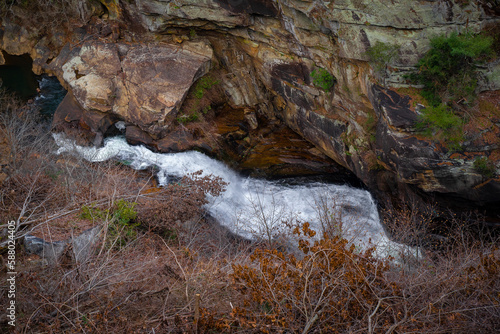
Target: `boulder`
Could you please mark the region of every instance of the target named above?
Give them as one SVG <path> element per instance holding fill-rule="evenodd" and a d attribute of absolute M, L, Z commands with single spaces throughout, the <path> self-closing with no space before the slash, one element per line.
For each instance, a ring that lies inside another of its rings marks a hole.
<path fill-rule="evenodd" d="M 144 131 L 142 131 L 139 127 L 131 125 L 130 125 L 126 127 L 125 132 L 125 136 L 128 143 L 132 145 L 136 145 L 143 144 L 149 147 L 154 147 L 155 145 L 153 140 L 149 134 Z"/>
<path fill-rule="evenodd" d="M 64 254 L 70 256 L 72 262 L 81 263 L 87 261 L 100 234 L 101 229 L 100 225 L 87 230 L 75 237 L 60 241 L 48 242 L 40 238 L 38 238 L 29 234 L 24 237 L 24 245 L 25 249 L 28 254 L 36 254 L 43 258 L 50 265 L 59 264 Z"/>
<path fill-rule="evenodd" d="M 178 129 L 178 130 L 170 134 L 157 142 L 158 151 L 167 153 L 174 152 L 179 152 L 188 150 L 193 148 L 195 145 L 194 139 L 190 132 L 182 129 Z"/>
<path fill-rule="evenodd" d="M 210 69 L 211 50 L 206 48 L 207 54 L 199 54 L 171 45 L 126 45 L 93 41 L 74 48 L 65 47 L 61 53 L 49 66 L 52 71 L 61 75 L 66 85 L 72 92 L 77 102 L 87 111 L 96 111 L 115 115 L 120 119 L 136 125 L 143 130 L 154 136 L 160 135 L 175 117 L 191 85 Z"/>
<path fill-rule="evenodd" d="M 100 146 L 102 142 L 104 134 L 106 134 L 112 125 L 117 121 L 117 117 L 113 114 L 105 113 L 95 110 L 85 110 L 78 102 L 71 92 L 68 92 L 63 100 L 55 111 L 52 123 L 52 128 L 58 131 L 63 131 L 70 132 L 72 137 L 77 137 L 84 140 L 82 143 L 86 145 L 92 143 L 96 146 Z"/>

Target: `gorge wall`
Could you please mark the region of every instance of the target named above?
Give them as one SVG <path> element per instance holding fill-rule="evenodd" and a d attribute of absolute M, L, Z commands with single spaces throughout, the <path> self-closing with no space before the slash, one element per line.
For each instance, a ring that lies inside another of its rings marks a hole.
<path fill-rule="evenodd" d="M 429 39 L 436 35 L 467 31 L 480 32 L 500 26 L 500 2 L 495 0 L 483 1 L 337 0 L 333 1 L 295 0 L 102 0 L 80 3 L 65 25 L 38 26 L 32 23 L 28 11 L 13 7 L 2 19 L 0 34 L 0 49 L 10 55 L 30 54 L 35 73 L 56 75 L 69 92 L 56 114 L 55 122 L 76 123 L 92 132 L 96 144 L 119 121 L 123 121 L 129 141 L 145 143 L 161 151 L 182 150 L 195 146 L 209 152 L 214 150 L 209 129 L 192 131 L 184 122 L 194 115 L 234 112 L 239 110 L 249 132 L 269 123 L 286 125 L 340 165 L 351 171 L 380 196 L 404 200 L 436 199 L 448 205 L 496 207 L 500 202 L 500 63 L 499 59 L 483 65 L 479 91 L 488 98 L 490 112 L 474 111 L 475 123 L 468 124 L 460 150 L 451 150 L 442 140 L 422 136 L 414 127 L 423 106 L 399 89 L 407 86 L 403 75 L 415 69 L 416 62 L 429 49 Z M 377 42 L 398 45 L 397 56 L 391 59 L 382 75 L 374 70 L 365 52 Z M 473 164 L 478 157 L 487 157 L 495 167 L 493 175 L 484 176 Z M 328 72 L 334 79 L 333 87 L 322 90 L 313 72 Z M 213 81 L 200 86 L 195 83 L 205 75 Z M 212 94 L 217 97 L 204 103 L 204 94 Z M 243 141 L 248 133 L 243 133 L 238 140 Z"/>

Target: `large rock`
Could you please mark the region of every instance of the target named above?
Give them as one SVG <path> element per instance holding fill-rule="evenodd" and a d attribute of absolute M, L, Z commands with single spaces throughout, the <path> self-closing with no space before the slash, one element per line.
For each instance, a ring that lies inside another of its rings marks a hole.
<path fill-rule="evenodd" d="M 62 258 L 65 254 L 69 256 L 71 261 L 75 263 L 82 263 L 88 260 L 99 237 L 101 230 L 101 226 L 97 226 L 83 232 L 79 235 L 65 240 L 49 242 L 31 235 L 29 234 L 24 237 L 24 245 L 25 249 L 28 254 L 35 254 L 41 256 L 50 265 L 55 265 L 60 263 Z"/>
<path fill-rule="evenodd" d="M 209 48 L 205 48 L 206 54 L 200 54 L 172 45 L 132 45 L 108 43 L 93 41 L 72 49 L 66 47 L 61 54 L 47 67 L 53 72 L 60 75 L 78 102 L 86 110 L 93 110 L 105 113 L 112 113 L 122 120 L 135 124 L 145 131 L 156 136 L 160 135 L 175 117 L 192 83 L 209 70 L 211 55 Z"/>
<path fill-rule="evenodd" d="M 106 113 L 96 110 L 85 110 L 78 102 L 71 92 L 69 92 L 55 111 L 52 123 L 52 128 L 57 131 L 64 131 L 70 136 L 76 139 L 79 144 L 86 145 L 92 144 L 97 146 L 101 145 L 103 137 L 118 119 L 114 114 Z"/>
<path fill-rule="evenodd" d="M 418 116 L 415 111 L 410 109 L 408 98 L 404 98 L 392 91 L 384 89 L 379 86 L 373 86 L 371 95 L 379 119 L 376 132 L 376 148 L 379 159 L 394 173 L 394 177 L 398 182 L 409 185 L 413 185 L 429 194 L 438 193 L 448 195 L 475 203 L 494 203 L 500 200 L 500 177 L 485 177 L 474 165 L 474 159 L 497 149 L 492 147 L 481 153 L 481 148 L 477 151 L 471 148 L 467 151 L 468 157 L 459 158 L 460 154 L 455 154 L 444 146 L 438 141 L 414 133 L 415 124 L 418 120 Z M 459 200 L 458 205 L 464 205 Z M 500 143 L 497 137 L 496 144 Z M 482 149 L 487 147 L 483 144 Z"/>

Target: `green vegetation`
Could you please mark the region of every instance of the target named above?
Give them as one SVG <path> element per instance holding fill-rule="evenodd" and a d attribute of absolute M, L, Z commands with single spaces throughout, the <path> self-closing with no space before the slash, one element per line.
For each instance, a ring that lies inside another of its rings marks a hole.
<path fill-rule="evenodd" d="M 203 98 L 206 91 L 214 86 L 219 83 L 219 81 L 209 76 L 204 76 L 206 77 L 201 78 L 196 84 L 194 88 L 194 95 L 197 99 L 201 99 Z"/>
<path fill-rule="evenodd" d="M 462 119 L 454 113 L 452 109 L 443 104 L 441 104 L 435 107 L 430 106 L 425 108 L 418 123 L 416 125 L 417 129 L 427 136 L 437 136 L 437 138 L 444 140 L 452 150 L 460 150 L 460 142 L 463 141 L 463 130 L 462 132 L 463 123 Z"/>
<path fill-rule="evenodd" d="M 136 239 L 137 235 L 137 228 L 140 224 L 134 220 L 137 218 L 137 213 L 135 210 L 136 202 L 130 202 L 120 199 L 115 204 L 113 209 L 112 218 L 108 226 L 108 242 L 109 246 L 119 249 Z"/>
<path fill-rule="evenodd" d="M 385 43 L 383 42 L 377 41 L 374 46 L 370 47 L 365 53 L 369 58 L 376 73 L 378 75 L 383 79 L 383 84 L 385 87 L 385 81 L 387 73 L 387 67 L 390 62 L 397 56 L 400 46 L 396 44 Z"/>
<path fill-rule="evenodd" d="M 108 212 L 105 210 L 101 210 L 98 208 L 94 206 L 83 205 L 79 216 L 82 219 L 89 220 L 104 219 L 106 216 Z"/>
<path fill-rule="evenodd" d="M 482 175 L 488 178 L 491 178 L 495 176 L 496 169 L 494 164 L 486 157 L 483 157 L 476 159 L 473 164 L 474 169 L 475 169 Z"/>
<path fill-rule="evenodd" d="M 408 76 L 411 82 L 422 85 L 421 95 L 431 105 L 424 110 L 420 121 L 417 125 L 417 129 L 421 130 L 426 135 L 437 135 L 447 143 L 451 149 L 460 149 L 459 141 L 463 141 L 463 119 L 456 114 L 460 109 L 469 105 L 475 100 L 475 93 L 478 82 L 478 77 L 475 65 L 492 54 L 492 37 L 468 34 L 458 35 L 454 33 L 448 37 L 443 35 L 432 38 L 430 42 L 431 49 L 417 63 L 418 71 Z"/>
<path fill-rule="evenodd" d="M 123 225 L 129 224 L 132 221 L 137 217 L 137 213 L 135 210 L 135 206 L 138 204 L 134 202 L 129 202 L 122 199 L 119 199 L 115 204 L 115 206 L 113 212 L 113 218 L 119 223 Z"/>
<path fill-rule="evenodd" d="M 458 35 L 454 33 L 447 37 L 443 35 L 432 38 L 430 42 L 431 49 L 419 61 L 417 65 L 419 71 L 408 76 L 412 82 L 423 85 L 422 96 L 428 100 L 433 106 L 437 106 L 441 103 L 464 101 L 469 102 L 473 100 L 478 78 L 475 68 L 475 64 L 484 59 L 491 54 L 492 38 L 480 35 L 474 35 L 470 34 Z"/>
<path fill-rule="evenodd" d="M 436 131 L 441 130 L 448 130 L 456 128 L 461 126 L 463 122 L 450 108 L 443 104 L 441 104 L 435 107 L 427 107 L 424 112 L 419 123 L 417 124 L 417 128 L 425 132 L 430 135 Z"/>
<path fill-rule="evenodd" d="M 102 210 L 97 207 L 84 205 L 81 209 L 80 218 L 88 220 L 108 220 L 109 224 L 108 223 L 107 240 L 108 246 L 119 249 L 129 243 L 137 237 L 137 228 L 140 224 L 134 220 L 137 218 L 137 213 L 135 210 L 136 202 L 129 202 L 120 198 L 110 210 L 110 208 Z"/>
<path fill-rule="evenodd" d="M 193 114 L 187 115 L 180 115 L 180 116 L 176 118 L 177 122 L 184 125 L 185 124 L 198 121 L 200 116 L 198 112 L 194 112 Z"/>
<path fill-rule="evenodd" d="M 317 87 L 320 88 L 326 92 L 329 92 L 332 88 L 336 82 L 336 78 L 326 70 L 322 68 L 316 68 L 311 72 L 311 76 L 313 80 L 313 84 Z"/>
<path fill-rule="evenodd" d="M 203 114 L 207 114 L 212 108 L 210 104 L 202 106 L 208 102 L 201 100 L 204 98 L 207 91 L 220 83 L 220 81 L 208 75 L 198 80 L 192 88 L 191 93 L 194 98 L 192 102 L 190 108 L 185 108 L 181 113 L 176 119 L 179 124 L 185 124 L 198 121 L 200 118 L 200 112 Z"/>
<path fill-rule="evenodd" d="M 209 113 L 207 112 L 213 109 L 212 108 L 211 105 L 209 105 L 207 106 L 202 109 L 202 113 L 205 114 Z"/>

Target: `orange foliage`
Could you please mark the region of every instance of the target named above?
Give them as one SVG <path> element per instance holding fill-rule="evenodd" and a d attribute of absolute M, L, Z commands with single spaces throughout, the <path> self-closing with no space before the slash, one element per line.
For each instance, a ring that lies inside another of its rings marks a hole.
<path fill-rule="evenodd" d="M 339 237 L 325 238 L 316 241 L 311 245 L 310 239 L 314 234 L 307 223 L 300 228 L 295 228 L 294 233 L 302 237 L 299 241 L 300 257 L 290 254 L 285 254 L 275 249 L 256 250 L 251 259 L 254 265 L 234 265 L 232 276 L 240 292 L 250 297 L 247 304 L 246 320 L 261 318 L 261 328 L 286 329 L 307 331 L 313 328 L 320 331 L 332 333 L 345 331 L 364 318 L 376 308 L 380 308 L 379 302 L 384 306 L 384 300 L 387 296 L 397 294 L 397 290 L 385 281 L 383 274 L 388 268 L 387 263 L 373 258 L 371 249 L 363 253 L 357 253 L 354 245 Z"/>

